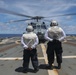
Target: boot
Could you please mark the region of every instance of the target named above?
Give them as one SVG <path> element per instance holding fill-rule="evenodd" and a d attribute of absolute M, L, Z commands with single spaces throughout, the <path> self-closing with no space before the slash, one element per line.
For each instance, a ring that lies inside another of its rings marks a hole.
<path fill-rule="evenodd" d="M 61 63 L 58 63 L 58 69 L 61 69 Z"/>
<path fill-rule="evenodd" d="M 24 68 L 23 69 L 23 73 L 27 73 L 28 71 L 28 69 Z"/>
<path fill-rule="evenodd" d="M 39 68 L 34 68 L 34 71 L 35 73 L 39 71 Z"/>
<path fill-rule="evenodd" d="M 52 64 L 49 64 L 48 68 L 50 69 L 54 69 L 53 68 Z"/>

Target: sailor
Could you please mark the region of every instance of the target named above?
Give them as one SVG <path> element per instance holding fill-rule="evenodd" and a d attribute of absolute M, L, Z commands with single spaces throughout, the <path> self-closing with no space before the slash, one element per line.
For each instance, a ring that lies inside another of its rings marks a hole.
<path fill-rule="evenodd" d="M 51 27 L 47 29 L 46 33 L 45 34 L 45 40 L 46 38 L 49 42 L 46 44 L 48 45 L 47 48 L 47 55 L 49 67 L 50 68 L 52 69 L 53 68 L 52 64 L 54 63 L 54 56 L 56 53 L 56 57 L 58 65 L 57 68 L 60 69 L 61 68 L 62 58 L 62 51 L 63 53 L 62 46 L 62 42 L 66 36 L 66 35 L 62 28 L 58 26 L 58 25 L 57 21 L 52 20 L 50 25 Z M 55 53 L 55 54 L 54 55 L 54 53 Z"/>
<path fill-rule="evenodd" d="M 23 54 L 23 69 L 24 67 L 23 72 L 27 73 L 28 71 L 30 58 L 31 58 L 32 64 L 34 68 L 34 72 L 37 72 L 39 70 L 38 63 L 37 53 L 36 46 L 37 46 L 39 41 L 37 35 L 33 32 L 33 28 L 30 24 L 26 29 L 27 33 L 24 33 L 21 38 L 21 42 L 23 46 L 24 49 Z"/>

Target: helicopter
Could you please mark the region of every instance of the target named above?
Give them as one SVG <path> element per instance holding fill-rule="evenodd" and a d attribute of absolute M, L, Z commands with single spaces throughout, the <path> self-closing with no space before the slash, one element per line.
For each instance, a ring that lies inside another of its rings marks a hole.
<path fill-rule="evenodd" d="M 46 26 L 45 22 L 39 23 L 41 22 L 32 22 L 28 25 L 32 25 L 33 29 L 34 27 L 34 32 L 36 33 L 38 37 L 40 42 L 43 41 L 41 42 L 45 41 L 44 35 L 46 30 L 47 30 L 47 26 Z"/>
<path fill-rule="evenodd" d="M 26 17 L 28 19 L 17 20 L 13 20 L 5 23 L 10 23 L 17 22 L 30 20 L 34 20 L 35 21 L 30 23 L 27 25 L 32 25 L 34 29 L 34 32 L 38 35 L 39 39 L 39 40 L 44 42 L 45 40 L 44 36 L 46 29 L 47 31 L 47 26 L 44 21 L 47 21 L 52 22 L 48 20 L 45 20 L 42 22 L 39 21 L 45 18 L 57 17 L 62 16 L 76 15 L 76 13 L 71 13 L 67 14 L 57 15 L 47 17 L 41 16 L 31 16 L 19 13 L 12 11 L 2 8 L 0 8 L 0 13 L 2 13 L 14 15 L 19 16 Z"/>

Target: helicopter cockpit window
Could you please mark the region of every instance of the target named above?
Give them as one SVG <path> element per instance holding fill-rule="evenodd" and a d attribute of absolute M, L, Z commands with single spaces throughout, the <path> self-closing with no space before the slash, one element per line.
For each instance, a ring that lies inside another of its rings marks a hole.
<path fill-rule="evenodd" d="M 40 25 L 37 25 L 37 28 L 40 28 Z"/>
<path fill-rule="evenodd" d="M 36 25 L 32 27 L 34 28 L 35 29 L 36 29 Z"/>
<path fill-rule="evenodd" d="M 45 25 L 41 25 L 42 30 L 43 29 L 47 29 Z"/>
<path fill-rule="evenodd" d="M 36 25 L 38 26 L 34 25 L 33 24 L 33 28 L 36 29 L 47 29 L 45 25 Z"/>

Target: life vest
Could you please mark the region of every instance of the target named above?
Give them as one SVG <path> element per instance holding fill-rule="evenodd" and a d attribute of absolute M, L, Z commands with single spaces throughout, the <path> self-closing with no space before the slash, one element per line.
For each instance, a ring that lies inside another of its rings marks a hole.
<path fill-rule="evenodd" d="M 61 28 L 57 26 L 53 26 L 49 28 L 48 31 L 48 37 L 50 37 L 52 39 L 57 39 L 57 40 L 63 36 L 63 32 Z"/>
<path fill-rule="evenodd" d="M 28 47 L 31 47 L 36 41 L 36 39 L 37 35 L 35 33 L 31 32 L 29 33 L 27 33 L 23 34 L 24 42 Z"/>

